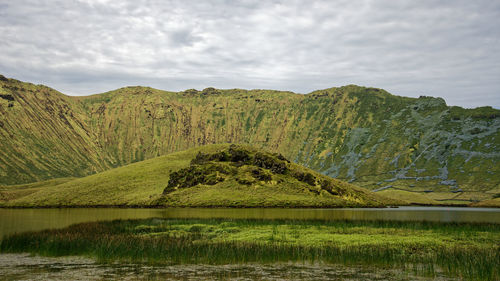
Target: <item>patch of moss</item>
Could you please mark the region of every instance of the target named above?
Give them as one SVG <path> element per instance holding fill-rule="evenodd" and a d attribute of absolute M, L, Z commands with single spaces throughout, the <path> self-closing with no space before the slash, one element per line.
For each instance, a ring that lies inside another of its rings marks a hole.
<path fill-rule="evenodd" d="M 169 180 L 167 188 L 162 193 L 167 194 L 179 188 L 183 188 L 195 186 L 201 184 L 210 185 L 214 185 L 225 180 L 226 176 L 236 173 L 235 169 L 228 166 L 216 163 L 206 163 L 202 165 L 195 164 L 188 167 L 172 173 Z"/>
<path fill-rule="evenodd" d="M 293 177 L 300 181 L 304 182 L 312 186 L 315 186 L 316 184 L 316 177 L 312 174 L 308 172 L 304 172 L 296 170 L 292 172 Z"/>
<path fill-rule="evenodd" d="M 232 144 L 227 150 L 223 150 L 215 153 L 206 154 L 206 153 L 199 152 L 191 162 L 191 165 L 200 165 L 215 161 L 222 162 L 231 162 L 235 166 L 251 165 L 270 170 L 273 173 L 280 174 L 284 174 L 288 172 L 287 163 L 291 162 L 280 154 L 263 152 L 250 151 L 240 146 Z"/>
<path fill-rule="evenodd" d="M 226 149 L 212 153 L 208 153 L 198 152 L 195 158 L 191 160 L 190 166 L 179 170 L 171 174 L 168 184 L 163 193 L 167 194 L 181 188 L 192 187 L 198 185 L 214 185 L 224 181 L 229 176 L 233 176 L 238 183 L 245 185 L 250 185 L 258 181 L 268 182 L 272 180 L 272 174 L 285 174 L 288 170 L 287 165 L 288 161 L 281 155 L 275 155 L 264 152 L 255 152 L 233 144 Z"/>
<path fill-rule="evenodd" d="M 271 181 L 272 179 L 272 174 L 260 168 L 251 168 L 251 173 L 254 178 L 259 180 L 262 181 Z"/>

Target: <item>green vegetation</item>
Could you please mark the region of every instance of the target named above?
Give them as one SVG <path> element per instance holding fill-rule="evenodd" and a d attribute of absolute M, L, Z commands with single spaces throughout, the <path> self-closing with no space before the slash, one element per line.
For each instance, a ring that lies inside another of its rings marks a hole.
<path fill-rule="evenodd" d="M 47 184 L 31 193 L 18 196 L 14 199 L 0 202 L 3 206 L 21 206 L 26 207 L 49 206 L 96 206 L 100 205 L 107 206 L 147 206 L 161 195 L 168 182 L 170 173 L 188 165 L 201 149 L 206 152 L 214 152 L 228 145 L 210 145 L 202 148 L 196 148 L 132 164 L 89 176 L 75 179 L 56 185 Z M 10 193 L 21 192 L 20 186 L 14 186 L 9 189 Z M 5 191 L 0 191 L 1 195 Z"/>
<path fill-rule="evenodd" d="M 211 207 L 215 206 L 236 207 L 302 207 L 381 206 L 401 203 L 397 200 L 391 200 L 346 183 L 333 179 L 292 163 L 279 154 L 262 151 L 246 146 L 236 145 L 231 145 L 214 153 L 204 153 L 200 151 L 191 161 L 190 166 L 172 173 L 166 187 L 163 192 L 164 196 L 157 201 L 157 205 L 168 206 L 196 206 Z"/>
<path fill-rule="evenodd" d="M 54 179 L 38 182 L 27 184 L 18 185 L 4 186 L 0 185 L 0 203 L 14 200 L 37 192 L 43 189 L 65 183 L 70 181 L 75 178 L 57 178 Z"/>
<path fill-rule="evenodd" d="M 432 276 L 438 272 L 468 280 L 498 280 L 500 273 L 498 266 L 500 262 L 500 226 L 483 224 L 444 224 L 421 222 L 351 222 L 232 220 L 180 220 L 148 219 L 142 220 L 87 223 L 70 226 L 65 229 L 26 233 L 9 236 L 2 241 L 0 247 L 1 252 L 29 252 L 48 256 L 83 255 L 96 258 L 101 262 L 135 262 L 155 264 L 184 263 L 198 263 L 219 264 L 252 262 L 267 263 L 288 261 L 334 263 L 353 265 L 371 265 L 412 270 L 417 274 Z"/>
<path fill-rule="evenodd" d="M 84 97 L 69 97 L 45 86 L 26 83 L 12 79 L 0 79 L 0 184 L 18 184 L 63 177 L 81 177 L 91 175 L 114 168 L 203 145 L 219 143 L 244 143 L 282 155 L 294 162 L 326 175 L 369 189 L 377 189 L 389 185 L 404 190 L 420 194 L 443 203 L 458 202 L 462 204 L 491 199 L 492 191 L 500 186 L 500 111 L 489 107 L 470 109 L 447 106 L 443 99 L 430 97 L 411 98 L 395 96 L 383 90 L 352 85 L 315 91 L 306 95 L 278 91 L 233 89 L 225 90 L 210 88 L 200 91 L 192 89 L 181 92 L 168 92 L 145 87 L 127 87 L 101 94 Z"/>
<path fill-rule="evenodd" d="M 486 200 L 475 203 L 470 206 L 477 207 L 494 207 L 499 208 L 500 206 L 500 198 L 493 198 L 495 199 Z"/>
<path fill-rule="evenodd" d="M 404 202 L 409 205 L 411 204 L 422 205 L 440 205 L 444 203 L 429 198 L 426 196 L 416 192 L 412 192 L 401 190 L 387 189 L 389 190 L 384 190 L 377 193 L 386 197 L 395 199 L 400 200 Z"/>
<path fill-rule="evenodd" d="M 0 188 L 0 206 L 13 207 L 111 206 L 172 207 L 253 207 L 379 207 L 398 204 L 402 201 L 389 199 L 353 185 L 325 176 L 291 162 L 280 155 L 241 145 L 218 144 L 199 147 L 143 161 L 82 178 L 53 180 L 40 183 Z"/>
<path fill-rule="evenodd" d="M 378 207 L 401 204 L 401 201 L 387 198 L 355 186 L 317 173 L 286 160 L 283 156 L 240 145 L 219 144 L 199 147 L 143 161 L 82 178 L 52 180 L 40 183 L 6 187 L 0 188 L 0 206 L 13 207 L 111 206 L 172 207 L 341 207 Z"/>

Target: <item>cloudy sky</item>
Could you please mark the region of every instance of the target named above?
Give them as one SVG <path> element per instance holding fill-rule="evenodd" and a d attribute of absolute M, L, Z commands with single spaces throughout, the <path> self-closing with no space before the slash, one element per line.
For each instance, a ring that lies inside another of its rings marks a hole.
<path fill-rule="evenodd" d="M 97 0 L 63 1 L 49 0 L 0 0 L 0 73 L 8 77 L 48 85 L 67 94 L 82 95 L 97 93 L 129 85 L 144 85 L 166 90 L 200 89 L 210 86 L 221 88 L 260 88 L 286 90 L 304 93 L 317 89 L 353 84 L 383 88 L 394 94 L 410 96 L 430 95 L 444 97 L 448 104 L 469 107 L 488 105 L 500 108 L 500 1 L 451 1 L 402 0 L 372 1 L 261 1 L 255 0 L 233 1 L 174 1 L 139 0 L 119 1 Z"/>

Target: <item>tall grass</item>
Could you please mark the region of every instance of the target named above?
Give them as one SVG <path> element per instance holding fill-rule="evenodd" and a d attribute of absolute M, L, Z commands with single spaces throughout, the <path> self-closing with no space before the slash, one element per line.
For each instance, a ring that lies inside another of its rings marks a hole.
<path fill-rule="evenodd" d="M 4 239 L 0 245 L 0 252 L 30 252 L 49 256 L 80 255 L 91 256 L 104 263 L 118 261 L 147 263 L 151 264 L 172 263 L 176 264 L 193 263 L 220 264 L 254 262 L 267 263 L 292 261 L 301 262 L 316 262 L 352 265 L 370 265 L 405 269 L 421 275 L 435 275 L 440 272 L 446 275 L 459 277 L 469 280 L 498 280 L 500 276 L 499 268 L 500 262 L 499 240 L 500 226 L 484 224 L 448 224 L 405 222 L 326 222 L 235 220 L 137 220 L 79 224 L 60 230 L 53 230 L 12 235 Z M 327 242 L 309 243 L 287 240 L 288 237 L 299 237 L 307 231 L 316 231 L 320 233 L 334 230 L 354 239 L 362 233 L 368 233 L 397 232 L 408 237 L 409 242 L 386 243 L 382 242 L 356 243 L 331 241 Z M 258 240 L 251 237 L 245 240 L 238 240 L 231 236 L 230 230 L 236 232 L 250 230 L 254 233 L 259 230 L 263 234 L 269 235 L 268 240 Z M 430 234 L 440 236 L 445 240 L 458 240 L 437 244 L 424 239 Z M 460 237 L 471 237 L 471 242 L 458 241 Z M 482 233 L 490 233 L 475 240 L 473 237 Z M 282 231 L 284 226 L 291 228 L 289 232 Z"/>

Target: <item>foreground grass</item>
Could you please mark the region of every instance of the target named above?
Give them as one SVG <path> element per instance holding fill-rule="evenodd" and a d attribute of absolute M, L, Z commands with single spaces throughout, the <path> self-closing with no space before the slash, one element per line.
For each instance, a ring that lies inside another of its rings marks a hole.
<path fill-rule="evenodd" d="M 434 276 L 438 272 L 470 280 L 498 280 L 500 259 L 500 226 L 484 224 L 445 224 L 413 222 L 343 222 L 244 220 L 182 220 L 148 219 L 77 224 L 64 229 L 18 234 L 5 238 L 0 245 L 0 252 L 29 252 L 48 256 L 81 255 L 95 257 L 101 262 L 113 262 L 117 261 L 149 263 L 199 263 L 218 264 L 256 262 L 266 263 L 291 261 L 306 262 L 338 263 L 352 265 L 359 264 L 406 269 L 419 274 Z"/>

